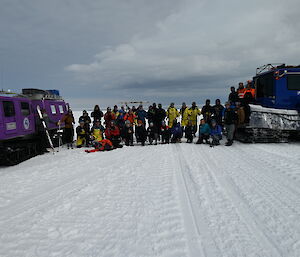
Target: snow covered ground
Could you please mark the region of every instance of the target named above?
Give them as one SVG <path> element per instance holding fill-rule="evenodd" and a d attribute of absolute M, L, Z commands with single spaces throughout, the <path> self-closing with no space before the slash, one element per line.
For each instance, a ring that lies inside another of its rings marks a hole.
<path fill-rule="evenodd" d="M 175 145 L 142 146 L 126 147 L 109 152 L 86 154 L 83 149 L 64 150 L 54 155 L 49 153 L 31 159 L 13 167 L 0 168 L 0 257 L 69 256 L 87 257 L 98 256 L 145 256 L 202 257 L 229 256 L 266 256 L 300 256 L 300 144 L 253 144 L 249 145 L 236 143 L 231 147 L 222 146 L 211 148 L 206 145 L 199 145 L 182 143 Z"/>

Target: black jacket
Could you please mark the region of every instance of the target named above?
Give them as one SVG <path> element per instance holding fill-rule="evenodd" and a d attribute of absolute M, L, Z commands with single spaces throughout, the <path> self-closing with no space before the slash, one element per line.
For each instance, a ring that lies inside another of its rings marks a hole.
<path fill-rule="evenodd" d="M 221 105 L 215 105 L 213 106 L 214 112 L 214 118 L 218 124 L 221 124 L 222 122 L 222 116 L 223 114 L 224 106 L 220 104 Z"/>
<path fill-rule="evenodd" d="M 184 130 L 185 132 L 185 137 L 188 138 L 193 138 L 194 129 L 193 126 L 186 126 Z"/>
<path fill-rule="evenodd" d="M 154 127 L 148 127 L 147 129 L 147 133 L 150 138 L 154 138 L 156 133 L 157 134 L 158 134 L 158 130 L 157 130 L 156 126 L 152 126 Z"/>
<path fill-rule="evenodd" d="M 228 125 L 235 124 L 237 122 L 238 118 L 237 114 L 235 110 L 231 108 L 227 109 L 226 107 L 224 114 L 224 124 Z"/>
<path fill-rule="evenodd" d="M 99 119 L 100 121 L 103 116 L 103 112 L 100 110 L 95 110 L 97 111 L 93 111 L 91 114 L 91 117 L 95 118 L 94 119 L 94 120 Z"/>
<path fill-rule="evenodd" d="M 88 115 L 86 116 L 82 116 L 84 115 L 80 116 L 79 121 L 80 122 L 82 120 L 84 120 L 85 124 L 87 124 L 91 123 L 91 120 L 89 116 Z"/>
<path fill-rule="evenodd" d="M 214 113 L 214 108 L 210 105 L 204 105 L 201 110 L 201 114 L 202 114 L 205 121 L 207 121 L 211 119 L 211 117 Z"/>
<path fill-rule="evenodd" d="M 144 126 L 137 126 L 135 130 L 135 134 L 138 141 L 146 141 L 147 137 L 147 132 Z"/>
<path fill-rule="evenodd" d="M 228 100 L 233 103 L 237 103 L 235 102 L 239 101 L 238 93 L 236 92 L 231 92 L 229 95 Z"/>
<path fill-rule="evenodd" d="M 80 138 L 85 138 L 86 136 L 87 131 L 86 131 L 84 127 L 79 126 L 76 128 L 76 132 L 77 136 L 82 137 Z"/>
<path fill-rule="evenodd" d="M 133 137 L 134 131 L 132 126 L 129 127 L 125 126 L 124 126 L 121 133 L 121 137 L 124 139 L 128 139 Z"/>
<path fill-rule="evenodd" d="M 163 109 L 158 108 L 157 110 L 156 108 L 155 119 L 156 124 L 162 125 L 161 124 L 161 122 L 165 119 L 166 115 L 166 111 Z"/>

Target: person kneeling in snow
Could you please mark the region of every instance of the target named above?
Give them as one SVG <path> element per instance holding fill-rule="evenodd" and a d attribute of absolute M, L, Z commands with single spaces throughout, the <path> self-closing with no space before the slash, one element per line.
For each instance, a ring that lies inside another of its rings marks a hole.
<path fill-rule="evenodd" d="M 193 141 L 193 135 L 195 130 L 193 125 L 192 122 L 193 121 L 188 121 L 188 123 L 184 130 L 185 134 L 185 138 L 187 138 L 187 143 L 192 143 Z"/>
<path fill-rule="evenodd" d="M 79 124 L 80 125 L 76 128 L 77 140 L 76 142 L 77 148 L 80 148 L 84 146 L 84 145 L 88 146 L 88 134 L 85 129 L 85 123 L 83 119 L 80 119 Z"/>
<path fill-rule="evenodd" d="M 158 134 L 158 130 L 156 126 L 155 126 L 153 122 L 151 122 L 150 121 L 149 126 L 147 129 L 148 138 L 150 145 L 152 145 L 154 140 L 154 145 L 157 145 Z"/>
<path fill-rule="evenodd" d="M 93 145 L 95 149 L 91 150 L 85 150 L 85 152 L 89 153 L 93 152 L 104 151 L 109 151 L 115 149 L 113 146 L 112 142 L 111 141 L 107 139 L 104 139 L 100 141 L 96 141 L 96 140 L 92 142 L 92 146 Z"/>
<path fill-rule="evenodd" d="M 121 142 L 120 131 L 118 127 L 118 126 L 115 125 L 114 121 L 111 121 L 110 124 L 110 126 L 106 128 L 105 133 L 106 138 L 110 140 L 115 148 L 120 148 L 124 147 L 119 143 Z"/>
<path fill-rule="evenodd" d="M 100 141 L 104 138 L 103 135 L 103 134 L 105 130 L 103 126 L 101 125 L 101 121 L 99 119 L 95 119 L 93 127 L 91 129 L 91 135 L 92 139 L 99 141 Z"/>
<path fill-rule="evenodd" d="M 143 123 L 142 120 L 138 120 L 138 123 L 136 127 L 135 132 L 136 139 L 139 144 L 140 141 L 143 147 L 145 144 L 145 142 L 147 138 L 147 132 Z"/>
<path fill-rule="evenodd" d="M 182 128 L 179 122 L 178 123 L 176 119 L 173 122 L 173 127 L 171 129 L 172 138 L 171 139 L 171 143 L 180 143 L 181 141 L 181 140 L 183 133 Z"/>
<path fill-rule="evenodd" d="M 220 145 L 220 142 L 219 142 L 222 138 L 222 127 L 220 125 L 219 126 L 215 120 L 212 120 L 211 123 L 211 129 L 210 136 L 212 140 L 210 144 L 211 146 Z"/>
<path fill-rule="evenodd" d="M 162 121 L 162 125 L 160 131 L 161 137 L 162 135 L 162 144 L 169 144 L 170 138 L 170 130 L 168 126 L 167 126 L 165 121 Z"/>
<path fill-rule="evenodd" d="M 210 136 L 210 129 L 211 131 L 209 124 L 204 121 L 206 120 L 202 119 L 201 118 L 199 129 L 199 138 L 196 144 L 202 144 L 204 139 L 207 144 Z"/>
<path fill-rule="evenodd" d="M 122 129 L 121 135 L 123 140 L 125 141 L 125 145 L 128 146 L 133 146 L 133 138 L 134 132 L 133 127 L 130 121 L 128 120 L 125 121 L 125 125 Z"/>

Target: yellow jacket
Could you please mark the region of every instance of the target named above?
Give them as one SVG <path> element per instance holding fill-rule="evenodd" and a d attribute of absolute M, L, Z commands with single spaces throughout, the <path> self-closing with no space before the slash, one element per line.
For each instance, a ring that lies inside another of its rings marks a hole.
<path fill-rule="evenodd" d="M 85 139 L 86 133 L 83 127 L 78 126 L 76 129 L 77 136 L 76 145 L 79 146 L 84 144 L 85 142 L 86 144 L 86 137 Z"/>
<path fill-rule="evenodd" d="M 169 121 L 168 120 L 168 125 L 170 129 L 173 125 L 173 123 L 174 119 L 175 119 L 180 116 L 179 112 L 178 111 L 175 107 L 169 107 L 166 113 L 166 115 Z"/>
<path fill-rule="evenodd" d="M 190 112 L 189 113 L 189 109 L 187 106 L 183 111 L 182 108 L 180 109 L 181 119 L 181 126 L 187 126 L 188 124 Z"/>
<path fill-rule="evenodd" d="M 99 128 L 94 128 L 92 131 L 92 136 L 93 136 L 95 140 L 100 141 L 104 139 L 103 137 L 103 133 L 101 129 Z"/>
<path fill-rule="evenodd" d="M 196 106 L 193 110 L 192 106 L 190 109 L 189 107 L 189 120 L 191 121 L 193 126 L 197 125 L 197 116 L 201 114 L 201 112 L 199 108 L 197 107 Z"/>

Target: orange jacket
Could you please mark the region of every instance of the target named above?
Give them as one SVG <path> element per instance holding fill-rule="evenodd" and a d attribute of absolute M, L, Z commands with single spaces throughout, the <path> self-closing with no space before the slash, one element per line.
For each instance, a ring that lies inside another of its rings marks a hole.
<path fill-rule="evenodd" d="M 131 124 L 133 124 L 136 117 L 136 115 L 132 113 L 133 114 L 126 113 L 124 117 L 125 122 L 127 120 L 129 120 Z"/>
<path fill-rule="evenodd" d="M 97 142 L 101 143 L 101 147 L 93 149 L 94 150 L 86 150 L 84 151 L 88 153 L 100 151 L 111 150 L 113 149 L 113 145 L 111 141 L 107 139 L 103 139 L 103 140 Z"/>
<path fill-rule="evenodd" d="M 243 98 L 245 93 L 245 88 L 241 89 L 237 89 L 238 96 L 239 98 Z"/>
<path fill-rule="evenodd" d="M 107 139 L 104 139 L 98 142 L 102 143 L 100 144 L 103 146 L 98 149 L 101 151 L 106 150 L 110 148 L 113 148 L 113 145 L 111 141 Z"/>
<path fill-rule="evenodd" d="M 254 99 L 255 97 L 255 89 L 253 88 L 246 88 L 244 92 L 244 96 L 246 93 L 250 93 Z"/>

